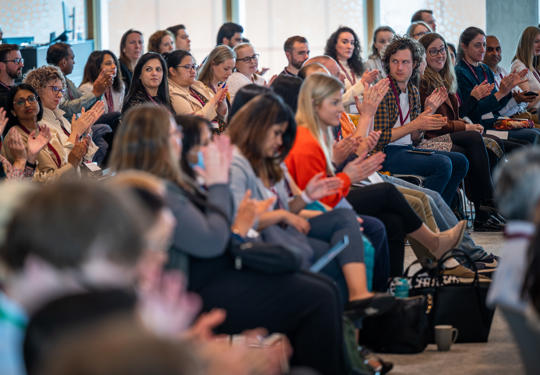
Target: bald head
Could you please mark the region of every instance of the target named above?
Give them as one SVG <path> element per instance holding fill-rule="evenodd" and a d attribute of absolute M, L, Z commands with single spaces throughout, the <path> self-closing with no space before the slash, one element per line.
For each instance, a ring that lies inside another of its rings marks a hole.
<path fill-rule="evenodd" d="M 324 73 L 328 75 L 331 75 L 327 68 L 321 64 L 316 62 L 314 63 L 310 63 L 307 65 L 303 64 L 305 65 L 299 70 L 298 75 L 301 79 L 304 79 L 310 75 L 317 72 Z"/>
<path fill-rule="evenodd" d="M 314 63 L 318 63 L 324 66 L 328 71 L 331 75 L 339 79 L 343 84 L 345 78 L 339 67 L 337 63 L 332 57 L 325 55 L 321 55 L 308 59 L 304 64 L 304 66 Z"/>
<path fill-rule="evenodd" d="M 500 62 L 502 58 L 501 55 L 501 48 L 500 43 L 497 37 L 493 35 L 486 36 L 486 52 L 484 58 L 484 63 L 490 67 L 490 69 L 495 70 L 497 66 Z"/>

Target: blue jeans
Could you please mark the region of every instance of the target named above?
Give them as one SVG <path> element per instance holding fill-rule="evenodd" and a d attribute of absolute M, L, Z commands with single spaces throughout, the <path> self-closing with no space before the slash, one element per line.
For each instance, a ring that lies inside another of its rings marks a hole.
<path fill-rule="evenodd" d="M 468 171 L 468 159 L 462 154 L 454 152 L 435 151 L 430 155 L 417 154 L 408 152 L 411 150 L 422 150 L 409 146 L 399 146 L 389 145 L 385 147 L 386 158 L 383 167 L 383 171 L 388 171 L 393 174 L 410 174 L 422 176 L 424 179 L 424 187 L 438 192 L 443 198 L 448 205 L 451 205 L 458 187 Z"/>
<path fill-rule="evenodd" d="M 435 221 L 440 230 L 443 231 L 451 228 L 457 224 L 458 220 L 453 212 L 443 199 L 440 194 L 432 190 L 420 187 L 408 182 L 392 176 L 381 175 L 384 181 L 425 193 L 428 197 Z M 468 232 L 466 231 L 464 235 L 463 240 L 457 248 L 464 251 L 466 253 L 475 261 L 481 260 L 489 254 L 480 246 L 476 244 Z"/>
<path fill-rule="evenodd" d="M 540 139 L 540 129 L 534 128 L 524 128 L 522 129 L 510 130 L 508 133 L 508 140 L 513 140 L 511 139 L 525 141 L 532 144 L 537 144 Z"/>

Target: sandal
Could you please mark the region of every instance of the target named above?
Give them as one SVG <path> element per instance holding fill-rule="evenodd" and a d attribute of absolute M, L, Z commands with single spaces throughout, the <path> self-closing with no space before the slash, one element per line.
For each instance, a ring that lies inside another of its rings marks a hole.
<path fill-rule="evenodd" d="M 388 361 L 384 361 L 381 357 L 379 357 L 372 352 L 367 348 L 362 346 L 358 346 L 358 350 L 360 354 L 364 359 L 364 363 L 368 366 L 371 367 L 374 373 L 382 375 L 386 374 L 393 369 L 393 363 Z"/>

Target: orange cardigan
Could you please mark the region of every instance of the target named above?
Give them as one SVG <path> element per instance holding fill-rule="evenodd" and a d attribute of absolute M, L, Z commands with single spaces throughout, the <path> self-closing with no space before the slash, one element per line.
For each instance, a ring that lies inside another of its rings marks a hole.
<path fill-rule="evenodd" d="M 300 189 L 304 189 L 312 177 L 318 173 L 323 172 L 326 176 L 327 166 L 326 159 L 322 148 L 316 139 L 306 127 L 298 126 L 295 142 L 285 161 L 290 174 Z M 350 188 L 351 182 L 348 176 L 344 173 L 337 173 L 335 176 L 343 180 L 343 186 L 340 192 L 326 197 L 320 200 L 323 203 L 332 207 L 336 206 L 340 200 L 348 195 Z"/>

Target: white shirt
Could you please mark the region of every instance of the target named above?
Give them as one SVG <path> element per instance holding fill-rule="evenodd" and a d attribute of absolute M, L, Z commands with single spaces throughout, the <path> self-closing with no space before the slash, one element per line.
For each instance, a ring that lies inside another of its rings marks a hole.
<path fill-rule="evenodd" d="M 264 78 L 254 73 L 254 80 L 251 80 L 250 78 L 239 72 L 235 72 L 228 78 L 227 82 L 228 92 L 230 96 L 230 102 L 232 103 L 237 92 L 243 87 L 252 83 L 258 85 L 263 86 L 267 83 Z"/>
<path fill-rule="evenodd" d="M 399 96 L 401 111 L 402 115 L 407 117 L 404 122 L 405 123 L 401 124 L 401 120 L 399 114 L 396 122 L 393 127 L 394 129 L 406 124 L 410 122 L 410 114 L 407 116 L 408 112 L 409 114 L 409 106 L 408 89 L 404 92 L 400 92 Z M 390 143 L 390 145 L 407 146 L 412 144 L 411 134 L 410 133 Z"/>
<path fill-rule="evenodd" d="M 499 112 L 500 116 L 510 117 L 517 113 L 525 111 L 528 103 L 517 103 L 513 97 Z M 505 69 L 498 65 L 494 74 L 496 88 L 499 89 L 502 78 L 508 75 Z M 523 92 L 519 87 L 515 87 L 512 91 L 517 92 Z"/>

